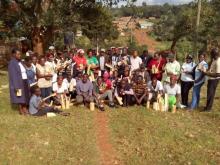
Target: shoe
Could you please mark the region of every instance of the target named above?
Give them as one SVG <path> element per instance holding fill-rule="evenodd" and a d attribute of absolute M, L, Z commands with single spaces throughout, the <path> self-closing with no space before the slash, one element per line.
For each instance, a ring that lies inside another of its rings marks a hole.
<path fill-rule="evenodd" d="M 99 107 L 100 111 L 105 111 L 104 106 L 101 106 Z"/>
<path fill-rule="evenodd" d="M 115 105 L 114 103 L 110 103 L 109 106 L 110 107 L 112 108 L 116 106 Z"/>

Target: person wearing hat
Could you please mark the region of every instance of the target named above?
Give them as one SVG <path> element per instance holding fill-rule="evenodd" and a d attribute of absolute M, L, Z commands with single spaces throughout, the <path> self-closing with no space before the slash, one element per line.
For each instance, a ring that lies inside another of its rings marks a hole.
<path fill-rule="evenodd" d="M 79 49 L 77 52 L 77 55 L 73 57 L 73 63 L 75 63 L 75 68 L 77 72 L 81 72 L 84 71 L 87 65 L 87 61 L 84 55 L 84 53 L 85 53 L 83 49 Z"/>
<path fill-rule="evenodd" d="M 211 65 L 208 71 L 204 70 L 203 69 L 203 73 L 209 77 L 207 88 L 207 101 L 206 105 L 204 109 L 204 111 L 210 111 L 212 108 L 216 91 L 220 78 L 220 54 L 218 49 L 216 48 L 211 50 L 211 61 L 212 59 Z"/>
<path fill-rule="evenodd" d="M 180 74 L 180 64 L 177 60 L 176 62 L 175 55 L 173 53 L 169 53 L 171 54 L 168 54 L 168 61 L 165 66 L 164 69 L 165 73 L 164 71 L 164 75 L 163 79 L 165 83 L 169 83 L 170 81 L 170 76 L 174 75 L 175 76 L 176 76 L 178 80 L 178 78 Z"/>
<path fill-rule="evenodd" d="M 194 83 L 193 84 L 193 80 L 194 82 L 192 74 L 193 70 L 196 65 L 192 60 L 193 59 L 192 54 L 191 56 L 190 54 L 186 56 L 186 60 L 183 64 L 181 68 L 181 93 L 182 105 L 186 106 L 187 108 L 188 104 L 188 97 L 190 89 L 192 88 Z"/>

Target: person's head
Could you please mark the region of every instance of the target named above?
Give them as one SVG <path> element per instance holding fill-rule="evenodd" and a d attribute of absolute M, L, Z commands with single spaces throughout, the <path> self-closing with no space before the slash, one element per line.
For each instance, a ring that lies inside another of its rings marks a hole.
<path fill-rule="evenodd" d="M 45 61 L 46 63 L 45 58 L 44 56 L 40 56 L 39 59 L 39 63 L 41 66 L 45 66 Z"/>
<path fill-rule="evenodd" d="M 143 77 L 140 75 L 138 75 L 137 78 L 137 84 L 141 84 L 143 81 Z"/>
<path fill-rule="evenodd" d="M 105 49 L 101 49 L 100 54 L 100 56 L 104 56 L 105 54 Z"/>
<path fill-rule="evenodd" d="M 143 55 L 147 56 L 148 54 L 148 50 L 144 50 L 143 53 Z"/>
<path fill-rule="evenodd" d="M 12 55 L 15 59 L 20 61 L 21 59 L 21 53 L 19 49 L 15 48 L 13 49 L 12 50 Z"/>
<path fill-rule="evenodd" d="M 136 50 L 134 50 L 132 54 L 132 55 L 135 59 L 138 55 L 138 51 Z"/>
<path fill-rule="evenodd" d="M 58 85 L 62 85 L 63 81 L 63 75 L 62 77 L 61 75 L 57 77 L 57 83 Z"/>
<path fill-rule="evenodd" d="M 154 59 L 158 60 L 160 56 L 158 52 L 155 52 L 154 55 Z"/>
<path fill-rule="evenodd" d="M 176 84 L 177 80 L 177 76 L 173 75 L 171 76 L 170 77 L 170 85 L 172 86 Z"/>
<path fill-rule="evenodd" d="M 103 75 L 103 80 L 106 81 L 110 76 L 108 72 L 105 72 Z"/>
<path fill-rule="evenodd" d="M 211 58 L 215 60 L 219 57 L 219 50 L 217 48 L 213 48 L 210 53 L 211 54 Z"/>
<path fill-rule="evenodd" d="M 83 49 L 79 49 L 77 52 L 80 57 L 83 57 L 85 52 L 84 51 Z"/>
<path fill-rule="evenodd" d="M 103 81 L 102 77 L 98 77 L 97 80 L 97 84 L 100 85 L 101 85 Z"/>
<path fill-rule="evenodd" d="M 157 83 L 157 78 L 154 76 L 152 79 L 152 86 L 155 87 L 156 87 Z"/>
<path fill-rule="evenodd" d="M 33 86 L 32 85 L 31 90 L 32 95 L 41 96 L 41 91 L 39 87 L 37 86 Z"/>
<path fill-rule="evenodd" d="M 175 55 L 173 53 L 169 53 L 168 56 L 168 61 L 171 62 L 171 63 L 175 61 Z"/>
<path fill-rule="evenodd" d="M 93 52 L 92 49 L 89 49 L 87 52 L 88 57 L 91 58 L 93 56 Z"/>
<path fill-rule="evenodd" d="M 54 46 L 50 46 L 49 48 L 49 52 L 52 53 L 56 52 L 55 51 L 55 47 Z"/>
<path fill-rule="evenodd" d="M 53 62 L 54 58 L 54 55 L 51 53 L 50 53 L 47 55 L 47 59 L 49 62 Z"/>
<path fill-rule="evenodd" d="M 85 83 L 87 82 L 88 78 L 88 74 L 84 74 L 82 77 L 82 82 Z"/>
<path fill-rule="evenodd" d="M 38 61 L 38 60 L 36 55 L 32 55 L 34 56 L 31 56 L 31 60 L 34 65 L 36 65 Z"/>
<path fill-rule="evenodd" d="M 32 60 L 29 56 L 25 58 L 25 64 L 27 67 L 31 67 L 32 65 Z"/>
<path fill-rule="evenodd" d="M 142 64 L 140 66 L 140 71 L 143 72 L 145 71 L 145 66 L 146 65 Z"/>
<path fill-rule="evenodd" d="M 129 70 L 125 70 L 124 72 L 124 76 L 127 77 L 129 76 Z"/>
<path fill-rule="evenodd" d="M 120 82 L 120 84 L 121 88 L 125 88 L 125 87 L 127 83 L 125 79 L 122 79 Z"/>
<path fill-rule="evenodd" d="M 199 58 L 198 56 L 199 62 L 201 62 L 205 60 L 205 53 L 203 53 L 199 54 Z"/>
<path fill-rule="evenodd" d="M 191 63 L 193 58 L 192 55 L 188 54 L 190 55 L 187 55 L 186 59 L 186 63 Z"/>

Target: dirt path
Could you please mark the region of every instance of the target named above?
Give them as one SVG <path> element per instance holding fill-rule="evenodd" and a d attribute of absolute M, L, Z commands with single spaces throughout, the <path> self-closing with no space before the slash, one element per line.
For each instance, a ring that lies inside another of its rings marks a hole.
<path fill-rule="evenodd" d="M 108 123 L 108 118 L 106 114 L 106 112 L 101 112 L 97 111 L 95 117 L 95 123 L 97 131 L 97 141 L 98 147 L 100 151 L 101 157 L 101 165 L 116 165 L 121 164 L 118 160 L 116 156 L 112 145 L 110 142 Z"/>
<path fill-rule="evenodd" d="M 151 52 L 155 50 L 157 45 L 160 43 L 156 41 L 150 37 L 149 36 L 147 30 L 136 29 L 134 32 L 134 35 L 139 45 L 146 45 L 148 46 L 148 50 Z"/>

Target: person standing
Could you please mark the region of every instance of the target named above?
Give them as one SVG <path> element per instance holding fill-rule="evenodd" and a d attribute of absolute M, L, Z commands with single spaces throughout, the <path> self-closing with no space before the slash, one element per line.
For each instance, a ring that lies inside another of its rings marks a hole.
<path fill-rule="evenodd" d="M 152 58 L 152 57 L 153 56 L 149 55 L 148 50 L 144 50 L 142 55 L 139 57 L 142 59 L 144 66 L 147 66 L 150 61 Z"/>
<path fill-rule="evenodd" d="M 205 55 L 204 53 L 199 55 L 199 62 L 196 67 L 195 67 L 193 71 L 194 82 L 192 96 L 192 101 L 190 106 L 189 107 L 190 109 L 188 110 L 192 110 L 198 107 L 200 99 L 200 94 L 201 88 L 205 82 L 205 76 L 206 78 L 205 74 L 203 74 L 202 70 L 206 70 L 208 69 L 208 65 L 205 60 Z"/>
<path fill-rule="evenodd" d="M 193 80 L 194 82 L 192 74 L 193 70 L 196 65 L 192 60 L 193 59 L 191 55 L 187 55 L 186 60 L 185 64 L 184 62 L 181 68 L 181 94 L 182 104 L 187 107 L 188 107 L 188 97 L 190 89 L 192 88 L 194 83 L 193 84 Z"/>
<path fill-rule="evenodd" d="M 37 71 L 38 85 L 41 90 L 41 96 L 44 98 L 48 96 L 52 93 L 52 77 L 53 75 L 51 73 L 51 67 L 50 69 L 49 65 L 45 65 L 45 63 L 46 61 L 44 56 L 41 56 L 39 60 L 39 64 L 37 64 Z"/>
<path fill-rule="evenodd" d="M 29 94 L 29 87 L 27 77 L 26 70 L 22 63 L 21 62 L 21 52 L 17 49 L 13 49 L 12 52 L 12 57 L 9 63 L 8 69 L 9 77 L 9 81 L 10 99 L 12 104 L 15 104 L 19 106 L 19 113 L 22 115 L 28 114 L 27 106 L 29 103 L 29 99 L 30 95 Z"/>
<path fill-rule="evenodd" d="M 136 51 L 137 50 L 133 51 L 133 54 L 130 58 L 131 68 L 131 72 L 140 68 L 140 66 L 142 63 L 142 59 L 138 56 L 138 52 Z"/>
<path fill-rule="evenodd" d="M 203 71 L 205 75 L 207 75 L 209 78 L 207 88 L 207 99 L 206 108 L 205 106 L 204 111 L 211 111 L 213 104 L 216 91 L 219 82 L 220 76 L 220 59 L 219 50 L 217 49 L 212 49 L 211 54 L 211 63 L 210 67 L 208 71 Z"/>

